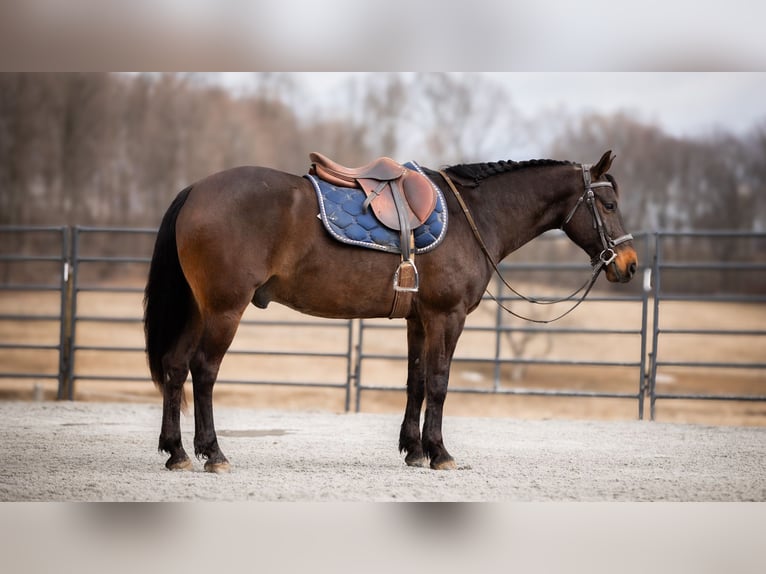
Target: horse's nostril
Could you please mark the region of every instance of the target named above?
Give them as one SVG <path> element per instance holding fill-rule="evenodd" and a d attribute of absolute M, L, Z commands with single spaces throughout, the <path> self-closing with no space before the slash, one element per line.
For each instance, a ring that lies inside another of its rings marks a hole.
<path fill-rule="evenodd" d="M 628 269 L 628 273 L 631 277 L 635 274 L 637 270 L 637 266 L 636 262 L 632 262 L 629 266 Z"/>

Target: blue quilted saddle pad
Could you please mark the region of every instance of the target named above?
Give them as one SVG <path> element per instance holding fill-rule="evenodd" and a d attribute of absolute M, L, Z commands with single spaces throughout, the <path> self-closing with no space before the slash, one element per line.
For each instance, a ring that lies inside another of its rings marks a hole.
<path fill-rule="evenodd" d="M 400 253 L 400 233 L 381 224 L 375 216 L 372 210 L 364 210 L 362 205 L 366 198 L 365 193 L 359 188 L 337 187 L 310 174 L 305 176 L 312 183 L 317 195 L 320 212 L 318 216 L 331 236 L 344 243 L 394 253 Z M 444 197 L 440 189 L 429 179 L 437 194 L 436 207 L 425 223 L 414 229 L 415 254 L 425 253 L 437 247 L 446 235 L 447 227 L 447 211 Z M 426 175 L 415 162 L 406 162 L 404 166 Z"/>

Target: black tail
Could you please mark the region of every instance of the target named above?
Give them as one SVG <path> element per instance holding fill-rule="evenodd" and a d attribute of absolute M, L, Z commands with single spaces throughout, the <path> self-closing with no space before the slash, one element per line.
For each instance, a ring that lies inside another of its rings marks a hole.
<path fill-rule="evenodd" d="M 144 326 L 147 358 L 153 381 L 161 390 L 166 380 L 163 358 L 177 340 L 186 324 L 192 297 L 190 288 L 183 274 L 178 257 L 176 239 L 176 220 L 192 188 L 191 185 L 178 194 L 164 215 L 157 236 L 144 295 Z"/>

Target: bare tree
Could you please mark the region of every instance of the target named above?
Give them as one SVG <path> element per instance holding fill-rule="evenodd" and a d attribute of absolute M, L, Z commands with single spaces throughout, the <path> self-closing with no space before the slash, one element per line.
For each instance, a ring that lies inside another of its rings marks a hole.
<path fill-rule="evenodd" d="M 491 161 L 508 158 L 516 140 L 523 138 L 526 128 L 505 87 L 484 76 L 475 73 L 461 74 L 440 72 L 418 75 L 413 83 L 419 104 L 416 108 L 420 117 L 419 124 L 427 135 L 425 139 L 426 148 L 432 157 L 443 163 L 462 163 L 472 161 Z M 503 154 L 496 158 L 497 153 Z"/>
<path fill-rule="evenodd" d="M 557 133 L 549 156 L 591 162 L 609 147 L 619 156 L 613 170 L 621 186 L 623 210 L 632 229 L 766 228 L 766 123 L 744 137 L 721 133 L 705 138 L 673 138 L 655 126 L 635 121 L 627 113 L 536 119 L 533 126 L 516 111 L 508 88 L 485 75 L 454 73 L 373 73 L 353 76 L 343 85 L 335 107 L 308 102 L 299 81 L 291 74 L 261 74 L 252 77 L 251 88 L 232 91 L 214 76 L 191 74 L 3 74 L 0 79 L 0 223 L 86 223 L 155 224 L 178 189 L 214 171 L 242 164 L 261 164 L 301 174 L 307 168 L 309 151 L 319 150 L 350 164 L 361 164 L 380 154 L 403 160 L 413 159 L 427 165 L 513 158 L 511 151 L 536 133 Z"/>
<path fill-rule="evenodd" d="M 401 142 L 410 130 L 407 123 L 408 89 L 403 74 L 394 74 L 371 75 L 367 77 L 366 88 L 366 93 L 364 97 L 365 119 L 369 126 L 369 145 L 375 155 L 383 155 L 395 157 L 401 152 Z"/>
<path fill-rule="evenodd" d="M 0 224 L 16 223 L 22 220 L 21 206 L 26 186 L 26 151 L 31 144 L 32 135 L 26 124 L 28 117 L 24 108 L 28 105 L 25 99 L 25 91 L 29 87 L 25 76 L 12 74 L 1 74 L 0 79 Z"/>
<path fill-rule="evenodd" d="M 658 128 L 634 121 L 622 112 L 611 116 L 590 115 L 579 119 L 568 126 L 554 142 L 550 155 L 584 161 L 597 157 L 608 147 L 618 155 L 612 170 L 620 184 L 623 209 L 632 228 L 658 229 L 752 229 L 755 224 L 756 211 L 748 208 L 748 190 L 753 188 L 753 165 L 745 145 L 736 137 L 726 134 L 718 134 L 707 139 L 682 139 L 671 137 Z"/>
<path fill-rule="evenodd" d="M 506 159 L 516 141 L 524 137 L 527 129 L 505 88 L 481 74 L 431 73 L 389 74 L 366 77 L 366 120 L 369 124 L 370 148 L 381 154 L 428 163 L 445 164 L 484 160 Z M 497 150 L 509 150 L 496 158 Z"/>

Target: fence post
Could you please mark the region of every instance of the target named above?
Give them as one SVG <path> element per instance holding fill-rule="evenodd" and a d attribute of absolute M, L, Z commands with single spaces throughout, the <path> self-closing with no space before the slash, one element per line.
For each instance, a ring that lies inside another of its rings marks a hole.
<path fill-rule="evenodd" d="M 658 342 L 660 329 L 659 322 L 659 314 L 661 286 L 661 275 L 662 241 L 661 232 L 658 231 L 654 233 L 655 240 L 653 266 L 653 326 L 651 356 L 648 385 L 650 400 L 650 420 L 655 421 L 656 385 L 657 362 L 658 356 Z"/>
<path fill-rule="evenodd" d="M 358 319 L 358 336 L 356 346 L 356 355 L 354 371 L 355 399 L 355 412 L 359 414 L 361 407 L 361 394 L 362 390 L 361 383 L 361 374 L 363 355 L 363 341 L 364 319 Z"/>
<path fill-rule="evenodd" d="M 505 315 L 499 305 L 495 305 L 495 350 L 493 370 L 493 389 L 496 393 L 500 389 L 501 375 L 501 364 L 500 359 L 502 352 L 502 340 Z M 502 283 L 499 277 L 495 278 L 496 285 L 495 292 L 498 293 L 498 297 L 502 299 L 504 293 Z M 512 334 L 509 330 L 508 334 L 509 340 Z"/>
<path fill-rule="evenodd" d="M 352 386 L 352 382 L 355 378 L 356 374 L 356 365 L 354 349 L 354 337 L 353 337 L 355 326 L 358 320 L 347 320 L 348 324 L 347 349 L 347 365 L 345 393 L 345 402 L 344 404 L 346 413 L 350 412 Z"/>
<path fill-rule="evenodd" d="M 60 328 L 60 337 L 59 368 L 58 379 L 59 383 L 57 396 L 57 400 L 73 400 L 72 370 L 71 366 L 73 346 L 72 342 L 74 313 L 73 309 L 74 293 L 74 261 L 72 245 L 73 245 L 72 236 L 73 232 L 71 227 L 63 227 L 62 232 L 62 260 Z"/>
<path fill-rule="evenodd" d="M 644 420 L 644 402 L 645 398 L 648 394 L 649 376 L 648 368 L 646 363 L 647 359 L 647 351 L 649 334 L 648 331 L 648 303 L 652 287 L 652 275 L 653 271 L 652 267 L 645 267 L 643 276 L 642 299 L 641 349 L 640 351 L 639 394 L 638 400 L 639 414 L 639 420 Z M 645 254 L 649 252 L 649 241 L 650 235 L 644 237 Z"/>

